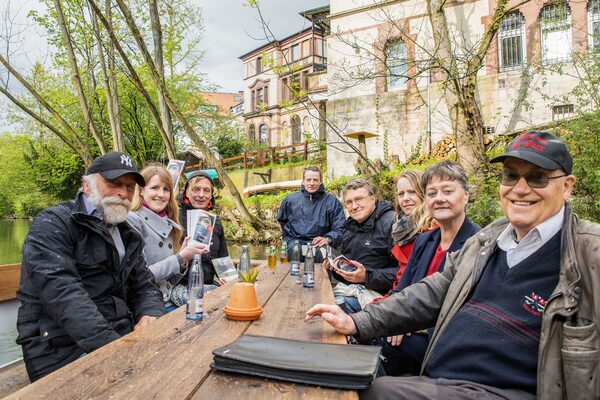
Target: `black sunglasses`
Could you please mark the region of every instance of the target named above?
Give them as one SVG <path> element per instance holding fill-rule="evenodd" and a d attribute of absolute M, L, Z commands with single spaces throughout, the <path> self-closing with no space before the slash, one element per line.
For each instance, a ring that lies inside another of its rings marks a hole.
<path fill-rule="evenodd" d="M 511 171 L 505 170 L 500 174 L 499 179 L 501 184 L 505 186 L 515 186 L 522 176 L 526 181 L 529 187 L 534 188 L 544 188 L 548 186 L 550 180 L 564 177 L 568 176 L 567 174 L 558 176 L 550 177 L 543 174 L 539 174 L 521 175 Z"/>

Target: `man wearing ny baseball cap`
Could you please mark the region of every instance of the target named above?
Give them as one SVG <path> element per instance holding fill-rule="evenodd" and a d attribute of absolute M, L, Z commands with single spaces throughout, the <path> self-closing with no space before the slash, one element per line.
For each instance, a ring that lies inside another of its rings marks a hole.
<path fill-rule="evenodd" d="M 552 399 L 600 399 L 600 225 L 578 218 L 571 210 L 568 203 L 575 181 L 572 171 L 573 160 L 563 142 L 547 132 L 531 131 L 516 137 L 508 146 L 505 153 L 490 161 L 503 163 L 499 193 L 505 217 L 489 225 L 467 241 L 461 250 L 448 255 L 444 271 L 433 275 L 380 302 L 368 306 L 361 312 L 349 316 L 334 306 L 316 305 L 307 312 L 307 320 L 319 314 L 339 332 L 365 339 L 417 331 L 436 325 L 422 367 L 422 375 L 411 377 L 381 377 L 360 396 L 365 399 Z"/>
<path fill-rule="evenodd" d="M 22 346 L 26 369 L 32 382 L 82 356 L 149 323 L 164 314 L 162 295 L 155 283 L 142 253 L 143 245 L 141 237 L 125 220 L 136 185 L 144 186 L 145 182 L 128 155 L 120 152 L 109 152 L 93 160 L 82 180 L 82 186 L 74 201 L 64 202 L 44 210 L 34 219 L 24 243 L 20 286 L 16 296 L 21 302 L 18 314 L 17 327 L 19 334 L 16 342 Z"/>

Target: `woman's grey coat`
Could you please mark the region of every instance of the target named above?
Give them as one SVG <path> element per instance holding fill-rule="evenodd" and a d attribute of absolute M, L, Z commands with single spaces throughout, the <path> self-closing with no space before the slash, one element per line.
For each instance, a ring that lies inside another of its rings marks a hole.
<path fill-rule="evenodd" d="M 158 285 L 163 295 L 163 300 L 167 307 L 173 304 L 169 301 L 171 292 L 183 276 L 180 270 L 180 264 L 175 254 L 172 231 L 174 229 L 180 229 L 179 225 L 172 220 L 166 217 L 162 217 L 145 207 L 141 207 L 139 210 L 129 213 L 126 220 L 141 234 L 144 242 L 144 247 L 143 252 L 149 268 L 153 274 Z"/>

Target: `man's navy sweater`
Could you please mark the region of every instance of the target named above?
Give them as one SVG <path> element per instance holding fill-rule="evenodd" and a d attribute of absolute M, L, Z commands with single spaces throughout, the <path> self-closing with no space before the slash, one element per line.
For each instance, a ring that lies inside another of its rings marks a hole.
<path fill-rule="evenodd" d="M 536 393 L 536 375 L 539 339 L 544 308 L 559 280 L 560 246 L 560 231 L 554 237 L 526 259 L 511 268 L 507 264 L 505 252 L 499 249 L 490 259 L 468 302 L 463 305 L 441 336 L 429 361 L 426 373 L 429 377 L 472 381 L 492 386 L 524 390 L 532 393 Z"/>

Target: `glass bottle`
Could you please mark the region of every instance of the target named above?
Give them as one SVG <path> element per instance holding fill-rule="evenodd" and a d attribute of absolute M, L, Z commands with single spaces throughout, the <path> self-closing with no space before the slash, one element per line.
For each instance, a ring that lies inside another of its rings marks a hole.
<path fill-rule="evenodd" d="M 307 251 L 304 262 L 304 273 L 303 286 L 306 288 L 314 288 L 314 258 L 312 245 L 309 242 L 307 245 Z"/>
<path fill-rule="evenodd" d="M 268 267 L 271 269 L 275 269 L 277 264 L 277 259 L 275 246 L 269 246 L 268 255 Z"/>
<path fill-rule="evenodd" d="M 292 247 L 290 258 L 290 275 L 295 276 L 301 275 L 300 274 L 300 269 L 301 251 L 301 247 L 299 241 L 295 241 Z"/>
<path fill-rule="evenodd" d="M 186 307 L 186 319 L 191 320 L 202 320 L 203 316 L 203 271 L 201 261 L 201 255 L 197 254 L 193 259 L 192 266 L 189 272 L 188 279 L 188 287 Z"/>
<path fill-rule="evenodd" d="M 248 245 L 243 245 L 242 248 L 242 253 L 240 257 L 238 276 L 238 282 L 243 282 L 242 275 L 247 275 L 250 268 L 250 258 L 249 254 Z"/>
<path fill-rule="evenodd" d="M 287 263 L 288 261 L 288 250 L 287 243 L 284 241 L 283 241 L 281 246 L 280 257 L 280 263 L 283 264 Z"/>

